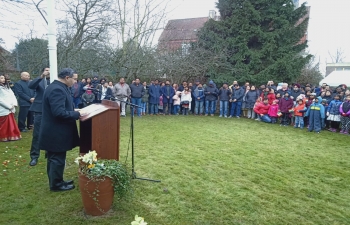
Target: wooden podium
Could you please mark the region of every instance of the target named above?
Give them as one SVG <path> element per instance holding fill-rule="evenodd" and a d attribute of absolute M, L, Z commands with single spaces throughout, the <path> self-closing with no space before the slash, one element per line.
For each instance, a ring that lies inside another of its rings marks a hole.
<path fill-rule="evenodd" d="M 105 159 L 114 159 L 119 160 L 119 150 L 120 128 L 120 108 L 118 103 L 113 101 L 106 100 L 102 100 L 102 104 L 93 104 L 89 106 L 84 108 L 88 113 L 80 118 L 80 153 L 83 154 L 94 150 L 98 153 L 98 158 Z"/>

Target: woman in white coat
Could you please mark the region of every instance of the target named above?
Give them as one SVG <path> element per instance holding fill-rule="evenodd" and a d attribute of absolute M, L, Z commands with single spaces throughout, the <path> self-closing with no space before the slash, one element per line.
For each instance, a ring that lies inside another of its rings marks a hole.
<path fill-rule="evenodd" d="M 14 114 L 15 112 L 15 108 L 17 105 L 17 100 L 13 92 L 9 86 L 7 81 L 6 80 L 4 75 L 0 75 L 0 141 L 4 142 L 5 141 L 13 141 L 21 139 L 21 135 L 15 120 Z"/>

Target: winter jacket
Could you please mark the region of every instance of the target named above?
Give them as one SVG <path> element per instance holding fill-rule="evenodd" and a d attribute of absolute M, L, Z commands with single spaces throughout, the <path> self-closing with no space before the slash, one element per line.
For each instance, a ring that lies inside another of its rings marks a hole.
<path fill-rule="evenodd" d="M 253 91 L 251 90 L 246 93 L 246 108 L 251 109 L 253 108 L 255 103 L 259 96 L 258 91 L 256 90 Z"/>
<path fill-rule="evenodd" d="M 350 102 L 348 101 L 346 101 L 342 103 L 340 107 L 340 113 L 343 115 L 341 116 L 345 116 L 342 114 L 346 114 L 347 117 L 350 117 Z"/>
<path fill-rule="evenodd" d="M 220 89 L 218 93 L 220 102 L 221 101 L 229 101 L 231 93 L 232 92 L 228 89 L 220 88 Z"/>
<path fill-rule="evenodd" d="M 342 104 L 343 103 L 339 100 L 333 100 L 333 102 L 332 100 L 327 108 L 327 112 L 328 112 L 333 115 L 340 115 L 340 107 Z"/>
<path fill-rule="evenodd" d="M 13 106 L 17 106 L 17 100 L 12 90 L 11 89 L 1 85 L 0 88 L 0 116 L 6 116 L 10 114 L 11 113 L 15 113 L 15 107 Z"/>
<path fill-rule="evenodd" d="M 217 100 L 218 94 L 218 90 L 214 85 L 213 87 L 207 86 L 204 90 L 205 96 L 205 100 L 208 101 L 213 101 Z"/>
<path fill-rule="evenodd" d="M 322 98 L 320 97 L 318 97 L 319 102 L 318 103 L 314 102 L 315 103 L 311 104 L 306 113 L 305 116 L 309 116 L 310 115 L 310 111 L 320 111 L 320 115 L 323 120 L 325 117 L 325 113 L 324 106 L 320 103 L 322 100 Z"/>
<path fill-rule="evenodd" d="M 265 97 L 265 92 L 262 92 L 260 96 L 262 100 L 266 97 L 268 98 L 268 102 L 271 106 L 273 103 L 273 102 L 276 98 L 274 93 L 268 93 Z"/>
<path fill-rule="evenodd" d="M 293 107 L 293 100 L 290 98 L 282 98 L 279 102 L 279 108 L 282 113 L 288 113 L 290 109 L 294 108 Z"/>
<path fill-rule="evenodd" d="M 281 89 L 277 91 L 276 95 L 277 93 L 281 93 L 279 94 L 283 97 L 285 94 L 285 93 L 289 92 L 290 93 L 288 88 L 285 90 Z"/>
<path fill-rule="evenodd" d="M 205 97 L 204 90 L 203 88 L 198 88 L 198 87 L 192 92 L 191 92 L 193 96 L 195 101 L 200 101 L 200 102 L 204 101 Z M 197 99 L 200 98 L 199 100 Z"/>
<path fill-rule="evenodd" d="M 148 102 L 149 98 L 149 87 L 147 86 L 142 87 L 144 88 L 144 95 L 142 97 L 142 101 L 143 103 Z"/>
<path fill-rule="evenodd" d="M 172 103 L 173 101 L 172 97 L 173 97 L 175 93 L 173 88 L 169 85 L 165 85 L 165 86 L 161 88 L 161 93 L 163 97 L 163 103 Z M 168 92 L 169 90 L 169 94 Z"/>
<path fill-rule="evenodd" d="M 131 97 L 134 98 L 142 98 L 142 97 L 144 94 L 144 88 L 142 84 L 139 84 L 137 85 L 133 83 L 134 84 L 132 84 L 129 86 L 131 91 Z"/>
<path fill-rule="evenodd" d="M 260 115 L 261 114 L 265 115 L 268 114 L 268 113 L 270 106 L 269 104 L 265 105 L 262 101 L 261 103 L 258 103 L 254 109 L 254 112 Z"/>
<path fill-rule="evenodd" d="M 189 109 L 191 109 L 191 100 L 192 102 L 191 92 L 188 92 L 186 95 L 184 90 L 181 94 L 181 103 L 186 102 L 184 101 L 189 101 Z"/>
<path fill-rule="evenodd" d="M 34 90 L 28 88 L 29 81 L 19 80 L 19 81 L 15 83 L 15 86 L 16 92 L 18 96 L 18 105 L 21 106 L 31 106 L 32 103 L 30 101 L 31 98 L 34 98 L 35 92 L 34 94 Z"/>
<path fill-rule="evenodd" d="M 180 105 L 180 96 L 181 92 L 179 91 L 177 91 L 175 95 L 173 97 L 173 105 Z"/>
<path fill-rule="evenodd" d="M 245 95 L 243 88 L 236 89 L 234 88 L 233 87 L 231 99 L 234 100 L 236 99 L 237 102 L 241 102 L 243 101 L 244 93 Z"/>
<path fill-rule="evenodd" d="M 305 112 L 307 108 L 306 109 L 305 103 L 301 104 L 297 104 L 294 108 L 294 116 L 296 116 L 303 117 Z"/>
<path fill-rule="evenodd" d="M 271 117 L 277 118 L 278 116 L 279 107 L 278 104 L 273 104 L 271 105 L 270 106 L 268 111 L 268 115 Z"/>
<path fill-rule="evenodd" d="M 161 94 L 160 87 L 159 85 L 151 85 L 149 89 L 150 100 L 149 101 L 150 104 L 159 104 L 159 99 Z"/>
<path fill-rule="evenodd" d="M 304 92 L 303 92 L 299 89 L 296 91 L 292 90 L 290 93 L 290 96 L 294 98 L 293 99 L 295 102 L 297 98 L 300 94 L 304 94 Z"/>

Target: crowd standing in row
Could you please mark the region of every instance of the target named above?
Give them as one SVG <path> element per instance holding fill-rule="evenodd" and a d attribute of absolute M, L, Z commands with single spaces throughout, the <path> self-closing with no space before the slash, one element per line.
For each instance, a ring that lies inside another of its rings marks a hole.
<path fill-rule="evenodd" d="M 321 87 L 313 87 L 309 84 L 302 86 L 298 84 L 289 85 L 285 83 L 281 83 L 276 86 L 271 80 L 265 85 L 256 86 L 246 83 L 241 87 L 236 80 L 231 85 L 224 83 L 220 88 L 211 80 L 206 85 L 197 80 L 193 83 L 171 84 L 170 81 L 161 82 L 154 80 L 148 84 L 136 78 L 129 86 L 122 77 L 118 83 L 114 84 L 104 78 L 100 79 L 96 76 L 79 80 L 77 74 L 73 77 L 76 81 L 69 89 L 75 109 L 83 108 L 93 103 L 98 103 L 104 99 L 121 101 L 121 116 L 126 116 L 126 106 L 124 102 L 129 100 L 140 107 L 130 112 L 133 117 L 135 112 L 140 118 L 144 115 L 183 115 L 214 116 L 219 105 L 218 116 L 226 118 L 239 118 L 244 117 L 268 123 L 278 123 L 282 126 L 292 125 L 296 128 L 302 128 L 307 127 L 309 131 L 319 132 L 323 129 L 344 134 L 348 134 L 350 125 L 350 92 L 345 85 L 340 85 L 334 89 L 324 83 Z M 36 165 L 40 152 L 38 141 L 41 123 L 42 107 L 42 99 L 46 88 L 50 83 L 50 77 L 49 68 L 43 68 L 42 74 L 31 81 L 29 73 L 21 72 L 21 80 L 13 84 L 7 75 L 0 75 L 0 141 L 17 140 L 21 138 L 20 132 L 25 132 L 35 126 L 30 154 L 32 160 L 30 165 Z M 14 116 L 16 106 L 19 106 L 18 121 L 17 125 Z"/>

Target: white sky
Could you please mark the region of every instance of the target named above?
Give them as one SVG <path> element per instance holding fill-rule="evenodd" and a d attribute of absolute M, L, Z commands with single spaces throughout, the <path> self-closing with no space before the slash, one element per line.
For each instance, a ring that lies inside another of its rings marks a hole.
<path fill-rule="evenodd" d="M 325 62 L 331 63 L 331 59 L 328 52 L 334 55 L 337 49 L 341 48 L 345 56 L 345 61 L 350 62 L 350 0 L 308 0 L 307 5 L 311 6 L 311 12 L 308 32 L 309 46 L 309 52 L 316 56 L 316 60 L 321 62 L 321 71 L 325 72 Z M 8 29 L 0 27 L 0 38 L 4 39 L 6 48 L 10 50 L 14 48 L 15 43 L 19 37 L 24 37 L 29 35 L 31 29 L 37 37 L 42 37 L 45 32 L 45 26 L 43 20 L 37 12 L 32 12 L 30 16 L 20 16 L 16 15 L 5 18 L 8 22 L 4 22 L 4 19 L 0 13 L 0 21 L 3 26 L 8 26 Z M 216 0 L 171 0 L 169 6 L 169 12 L 168 19 L 176 19 L 202 17 L 208 16 L 210 10 L 216 10 L 215 5 Z M 17 21 L 16 30 L 13 29 L 15 24 L 9 21 Z M 299 2 L 304 2 L 303 0 Z"/>

